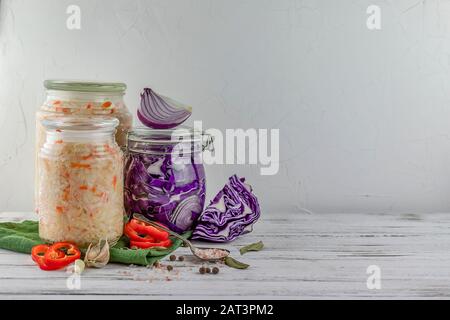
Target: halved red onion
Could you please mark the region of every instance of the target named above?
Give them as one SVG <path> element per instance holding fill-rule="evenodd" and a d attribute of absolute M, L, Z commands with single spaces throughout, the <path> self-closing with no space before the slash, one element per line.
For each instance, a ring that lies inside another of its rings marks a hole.
<path fill-rule="evenodd" d="M 156 129 L 168 129 L 173 128 L 181 124 L 191 116 L 192 112 L 192 108 L 167 97 L 156 94 L 151 88 L 145 88 L 143 93 L 141 95 L 141 103 L 137 113 L 139 119 L 145 126 Z"/>

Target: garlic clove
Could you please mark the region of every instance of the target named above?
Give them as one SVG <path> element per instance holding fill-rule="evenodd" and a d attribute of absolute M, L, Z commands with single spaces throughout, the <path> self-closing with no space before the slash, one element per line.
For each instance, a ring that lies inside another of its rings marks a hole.
<path fill-rule="evenodd" d="M 83 260 L 79 259 L 77 259 L 74 264 L 74 271 L 76 274 L 80 274 L 84 271 L 85 267 L 85 264 Z"/>
<path fill-rule="evenodd" d="M 89 246 L 85 256 L 84 263 L 85 261 L 86 266 L 90 267 L 101 268 L 105 266 L 109 262 L 110 256 L 110 248 L 109 244 L 107 240 L 102 240 L 97 244 L 93 246 L 91 245 Z"/>

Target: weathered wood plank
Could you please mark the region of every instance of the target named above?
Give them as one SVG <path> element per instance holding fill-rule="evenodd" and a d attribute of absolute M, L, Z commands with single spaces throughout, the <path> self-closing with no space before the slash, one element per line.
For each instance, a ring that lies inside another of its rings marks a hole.
<path fill-rule="evenodd" d="M 423 215 L 413 214 L 393 215 L 371 214 L 333 214 L 323 215 L 273 212 L 265 215 L 255 227 L 255 231 L 229 245 L 234 255 L 252 266 L 247 270 L 235 270 L 223 266 L 219 275 L 201 275 L 196 272 L 200 264 L 194 259 L 188 258 L 183 262 L 176 262 L 174 272 L 112 264 L 103 269 L 89 269 L 81 276 L 81 290 L 69 290 L 66 286 L 67 274 L 63 272 L 43 272 L 36 268 L 30 258 L 26 255 L 0 250 L 0 298 L 28 297 L 50 298 L 63 296 L 67 298 L 96 297 L 151 299 L 160 298 L 202 299 L 243 297 L 254 298 L 344 298 L 450 298 L 450 214 L 433 214 Z M 367 275 L 366 270 L 369 265 L 380 266 L 382 286 L 381 290 L 369 290 L 366 285 Z M 265 250 L 239 257 L 238 249 L 243 245 L 263 239 Z M 36 215 L 28 213 L 1 213 L 0 221 L 18 221 L 31 218 L 36 219 Z M 176 254 L 188 254 L 187 249 L 182 248 Z"/>

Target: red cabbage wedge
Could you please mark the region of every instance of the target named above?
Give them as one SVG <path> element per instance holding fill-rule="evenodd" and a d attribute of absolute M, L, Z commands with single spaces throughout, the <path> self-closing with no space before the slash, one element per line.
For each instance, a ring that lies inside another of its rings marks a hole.
<path fill-rule="evenodd" d="M 137 112 L 137 115 L 139 119 L 145 126 L 156 129 L 168 129 L 176 127 L 186 121 L 192 114 L 192 107 L 180 103 L 170 98 L 159 95 L 149 88 L 145 88 L 143 93 L 141 95 L 141 100 L 140 107 Z"/>
<path fill-rule="evenodd" d="M 245 179 L 233 175 L 223 189 L 219 192 L 200 216 L 196 227 L 193 233 L 192 239 L 197 239 L 206 240 L 214 242 L 227 242 L 232 241 L 241 235 L 251 232 L 254 224 L 260 217 L 260 209 L 258 201 L 256 197 L 252 192 L 251 186 L 245 183 Z"/>

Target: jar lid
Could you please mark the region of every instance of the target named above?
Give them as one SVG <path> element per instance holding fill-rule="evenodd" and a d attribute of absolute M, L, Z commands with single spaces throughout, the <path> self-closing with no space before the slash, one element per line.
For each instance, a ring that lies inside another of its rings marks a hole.
<path fill-rule="evenodd" d="M 86 117 L 81 116 L 75 117 L 69 117 L 54 116 L 50 117 L 47 117 L 41 120 L 42 125 L 48 130 L 74 131 L 83 132 L 92 131 L 109 132 L 113 132 L 119 124 L 119 120 L 115 118 L 109 117 Z"/>
<path fill-rule="evenodd" d="M 134 128 L 128 132 L 128 146 L 130 151 L 142 152 L 142 150 L 146 150 L 143 145 L 152 146 L 173 146 L 179 144 L 189 144 L 193 146 L 193 150 L 196 151 L 212 150 L 213 146 L 213 137 L 209 134 L 203 131 L 187 126 L 181 126 L 171 129 L 152 129 L 144 126 L 134 127 Z M 201 148 L 201 150 L 197 149 Z"/>
<path fill-rule="evenodd" d="M 55 79 L 51 80 L 44 80 L 44 87 L 49 90 L 69 91 L 86 92 L 91 92 L 110 93 L 114 92 L 119 93 L 124 93 L 127 87 L 125 83 L 115 82 L 98 82 L 86 81 L 60 80 Z"/>

